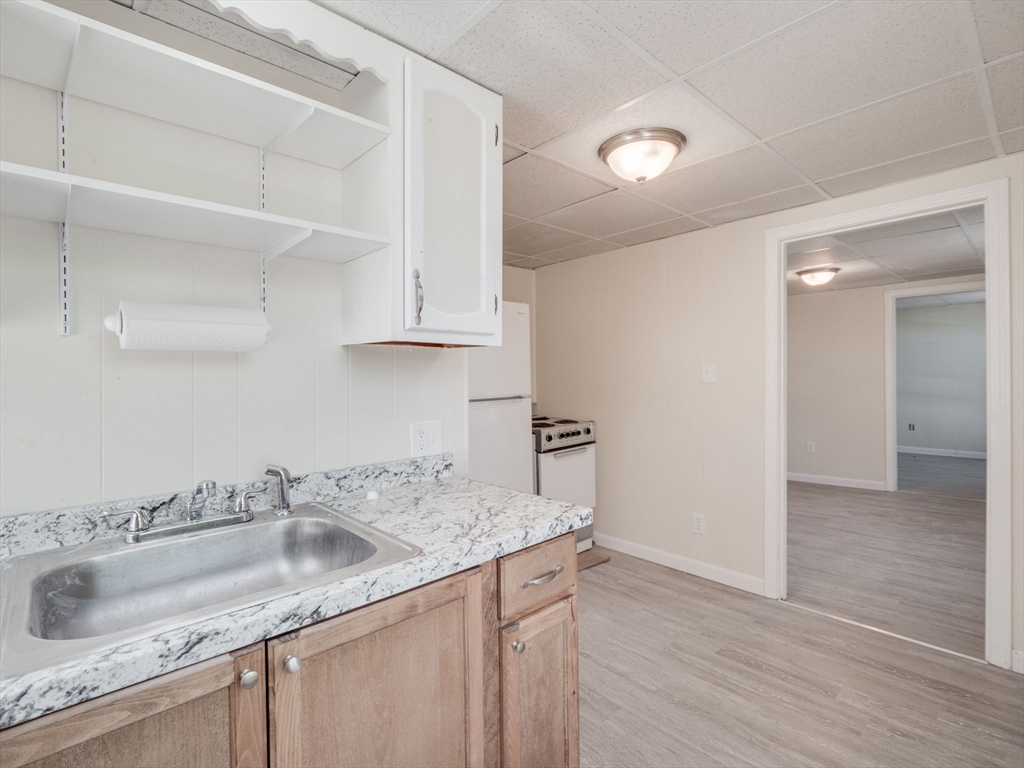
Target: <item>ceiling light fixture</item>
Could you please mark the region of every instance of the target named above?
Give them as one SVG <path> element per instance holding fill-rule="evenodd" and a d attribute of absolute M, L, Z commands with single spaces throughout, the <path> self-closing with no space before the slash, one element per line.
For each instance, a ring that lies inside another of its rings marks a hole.
<path fill-rule="evenodd" d="M 612 137 L 603 143 L 598 151 L 600 157 L 616 175 L 629 181 L 635 181 L 641 184 L 661 174 L 671 163 L 687 143 L 685 136 L 677 130 L 666 128 L 647 128 L 625 132 Z"/>
<path fill-rule="evenodd" d="M 796 273 L 803 281 L 806 284 L 813 287 L 820 287 L 832 281 L 840 270 L 834 267 L 827 267 L 825 268 L 817 268 L 802 270 Z"/>

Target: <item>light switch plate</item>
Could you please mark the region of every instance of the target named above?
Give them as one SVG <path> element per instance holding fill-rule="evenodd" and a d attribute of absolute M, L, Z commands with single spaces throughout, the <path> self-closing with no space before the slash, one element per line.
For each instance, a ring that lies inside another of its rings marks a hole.
<path fill-rule="evenodd" d="M 806 441 L 806 452 L 809 454 L 814 454 L 816 451 L 816 446 L 815 442 L 811 441 Z"/>
<path fill-rule="evenodd" d="M 703 363 L 702 368 L 702 383 L 715 383 L 716 375 L 715 363 Z"/>
<path fill-rule="evenodd" d="M 441 443 L 442 425 L 440 421 L 411 423 L 411 454 L 413 458 L 438 454 L 442 452 Z"/>

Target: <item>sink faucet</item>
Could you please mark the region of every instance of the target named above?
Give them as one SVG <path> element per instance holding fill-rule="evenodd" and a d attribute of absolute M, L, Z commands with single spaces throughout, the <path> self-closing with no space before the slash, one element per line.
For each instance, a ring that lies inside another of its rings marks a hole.
<path fill-rule="evenodd" d="M 268 465 L 265 471 L 265 474 L 276 478 L 278 482 L 278 508 L 274 513 L 279 516 L 286 516 L 292 514 L 289 485 L 292 479 L 288 470 L 282 466 L 276 465 Z"/>
<path fill-rule="evenodd" d="M 188 521 L 197 521 L 202 519 L 205 506 L 216 490 L 216 483 L 211 480 L 206 480 L 199 483 L 188 508 L 187 517 Z"/>

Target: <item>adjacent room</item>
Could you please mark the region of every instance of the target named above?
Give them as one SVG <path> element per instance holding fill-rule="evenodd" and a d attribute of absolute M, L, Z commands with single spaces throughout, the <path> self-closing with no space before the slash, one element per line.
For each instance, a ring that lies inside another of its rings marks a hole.
<path fill-rule="evenodd" d="M 1024 766 L 1024 0 L 0 0 L 0 768 L 711 768 Z"/>
<path fill-rule="evenodd" d="M 985 656 L 985 540 L 986 360 L 983 211 L 971 208 L 787 244 L 788 601 L 796 605 L 979 659 Z M 896 467 L 889 466 L 895 447 Z"/>

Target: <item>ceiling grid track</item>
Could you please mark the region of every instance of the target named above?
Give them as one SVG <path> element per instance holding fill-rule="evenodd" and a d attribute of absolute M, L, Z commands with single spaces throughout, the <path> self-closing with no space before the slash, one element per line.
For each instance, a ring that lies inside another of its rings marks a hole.
<path fill-rule="evenodd" d="M 1005 153 L 999 133 L 985 64 L 972 6 L 970 0 L 956 0 L 956 7 L 961 25 L 962 34 L 975 75 L 987 127 L 993 147 L 998 157 L 1004 157 Z"/>

